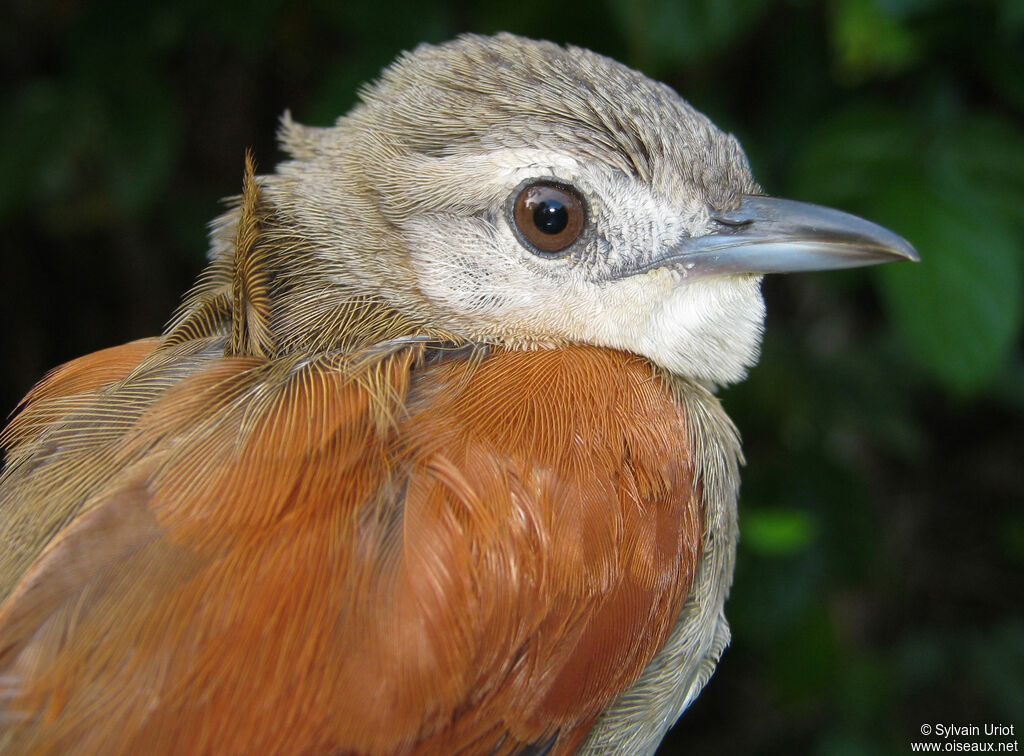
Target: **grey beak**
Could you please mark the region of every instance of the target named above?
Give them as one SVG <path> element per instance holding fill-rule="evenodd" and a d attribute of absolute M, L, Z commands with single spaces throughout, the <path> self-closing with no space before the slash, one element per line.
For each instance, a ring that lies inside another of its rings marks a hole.
<path fill-rule="evenodd" d="M 688 275 L 697 276 L 726 273 L 747 273 L 760 274 L 826 270 L 864 266 L 902 260 L 919 261 L 919 255 L 909 242 L 884 227 L 848 213 L 808 203 L 764 196 L 746 195 L 736 209 L 711 215 L 720 229 L 704 236 L 685 240 L 661 258 L 659 267 L 669 264 L 682 266 Z"/>

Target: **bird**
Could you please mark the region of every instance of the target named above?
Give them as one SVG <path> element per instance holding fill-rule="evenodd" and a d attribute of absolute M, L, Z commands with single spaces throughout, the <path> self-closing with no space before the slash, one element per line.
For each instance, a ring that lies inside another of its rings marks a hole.
<path fill-rule="evenodd" d="M 64 363 L 31 389 L 0 438 L 6 451 L 0 494 L 0 747 L 4 754 L 349 754 L 362 756 L 650 754 L 708 681 L 730 639 L 724 612 L 736 556 L 741 439 L 717 396 L 720 388 L 742 380 L 757 361 L 764 326 L 763 275 L 918 260 L 914 247 L 890 230 L 845 212 L 763 194 L 740 144 L 665 85 L 591 50 L 503 34 L 462 37 L 405 52 L 361 92 L 358 104 L 329 127 L 303 126 L 284 113 L 278 136 L 288 159 L 264 175 L 246 153 L 242 192 L 211 227 L 208 263 L 161 335 L 116 346 Z"/>

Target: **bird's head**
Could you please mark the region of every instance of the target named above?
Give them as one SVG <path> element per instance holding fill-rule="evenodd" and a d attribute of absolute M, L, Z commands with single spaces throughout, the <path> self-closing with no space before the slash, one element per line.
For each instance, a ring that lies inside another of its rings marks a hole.
<path fill-rule="evenodd" d="M 308 128 L 284 118 L 281 141 L 293 158 L 262 182 L 265 196 L 313 248 L 322 286 L 381 298 L 406 315 L 477 341 L 522 347 L 585 343 L 640 353 L 673 373 L 719 384 L 739 380 L 756 360 L 765 316 L 759 281 L 763 273 L 844 267 L 916 257 L 908 243 L 872 223 L 824 208 L 761 196 L 741 146 L 668 88 L 610 59 L 582 49 L 500 35 L 495 37 L 466 36 L 441 46 L 422 46 L 404 55 L 362 92 L 362 102 L 330 128 Z"/>

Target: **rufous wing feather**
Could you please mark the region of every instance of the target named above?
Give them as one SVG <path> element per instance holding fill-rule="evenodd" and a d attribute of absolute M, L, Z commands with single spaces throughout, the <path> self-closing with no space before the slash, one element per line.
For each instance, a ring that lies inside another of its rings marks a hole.
<path fill-rule="evenodd" d="M 689 590 L 701 542 L 702 516 L 682 411 L 646 361 L 620 353 L 583 347 L 533 352 L 495 351 L 482 360 L 427 360 L 425 345 L 402 346 L 373 364 L 345 355 L 271 360 L 226 356 L 212 344 L 197 353 L 190 372 L 165 386 L 138 369 L 120 390 L 155 382 L 161 386 L 109 452 L 111 472 L 93 486 L 79 513 L 39 554 L 0 610 L 0 713 L 4 753 L 253 753 L 458 754 L 571 753 L 614 696 L 634 681 L 663 643 Z M 59 462 L 36 472 L 43 477 L 62 468 Z M 167 368 L 150 355 L 155 375 Z"/>

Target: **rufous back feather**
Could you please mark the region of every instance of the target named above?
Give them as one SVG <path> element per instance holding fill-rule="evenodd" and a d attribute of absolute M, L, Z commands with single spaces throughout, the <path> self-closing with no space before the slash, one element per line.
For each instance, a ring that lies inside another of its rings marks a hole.
<path fill-rule="evenodd" d="M 670 389 L 642 359 L 588 347 L 542 352 L 494 352 L 481 362 L 430 360 L 426 345 L 414 343 L 359 371 L 350 356 L 279 360 L 219 357 L 211 343 L 191 374 L 158 392 L 100 462 L 111 469 L 94 477 L 82 513 L 49 544 L 0 612 L 0 671 L 14 682 L 6 709 L 8 752 L 59 753 L 73 744 L 84 752 L 232 752 L 506 753 L 559 736 L 552 753 L 570 753 L 614 696 L 635 679 L 667 637 L 690 586 L 701 544 L 702 514 L 685 443 L 686 425 Z M 118 386 L 129 393 L 155 381 L 144 367 Z M 390 404 L 386 419 L 373 405 Z"/>

